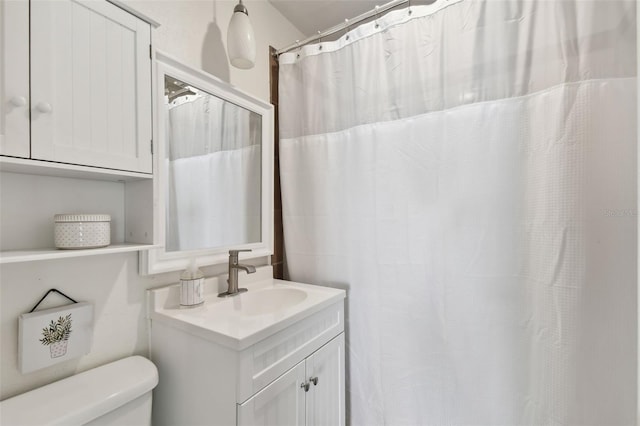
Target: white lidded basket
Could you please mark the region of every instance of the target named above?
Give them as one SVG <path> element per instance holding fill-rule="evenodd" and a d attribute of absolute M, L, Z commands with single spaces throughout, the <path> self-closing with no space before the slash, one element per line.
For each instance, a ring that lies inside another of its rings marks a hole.
<path fill-rule="evenodd" d="M 55 224 L 54 228 L 55 246 L 60 249 L 80 249 L 104 247 L 110 245 L 110 227 L 111 217 L 107 214 L 56 214 L 54 217 Z"/>

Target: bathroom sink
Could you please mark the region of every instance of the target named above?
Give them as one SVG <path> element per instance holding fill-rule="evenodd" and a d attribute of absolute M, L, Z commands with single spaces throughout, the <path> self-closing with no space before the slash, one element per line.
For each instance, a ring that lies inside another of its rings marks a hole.
<path fill-rule="evenodd" d="M 267 288 L 241 294 L 235 302 L 239 302 L 234 304 L 244 315 L 253 316 L 271 314 L 293 307 L 303 301 L 307 298 L 307 293 L 302 290 L 294 288 L 285 288 L 269 287 Z"/>
<path fill-rule="evenodd" d="M 207 299 L 202 310 L 209 317 L 216 317 L 223 316 L 231 318 L 236 321 L 242 321 L 243 319 L 252 320 L 255 316 L 276 315 L 280 315 L 285 311 L 294 307 L 307 299 L 308 292 L 298 288 L 290 287 L 286 287 L 282 285 L 271 285 L 260 288 L 251 288 L 248 292 L 240 293 L 238 295 L 219 300 Z"/>
<path fill-rule="evenodd" d="M 150 319 L 165 323 L 194 335 L 240 350 L 321 310 L 337 301 L 345 298 L 344 290 L 280 280 L 271 278 L 271 268 L 243 277 L 239 287 L 246 287 L 248 291 L 232 297 L 222 298 L 217 297 L 218 292 L 226 290 L 226 283 L 224 277 L 210 278 L 205 281 L 205 301 L 201 306 L 186 308 L 179 305 L 179 285 L 150 290 L 149 295 Z"/>

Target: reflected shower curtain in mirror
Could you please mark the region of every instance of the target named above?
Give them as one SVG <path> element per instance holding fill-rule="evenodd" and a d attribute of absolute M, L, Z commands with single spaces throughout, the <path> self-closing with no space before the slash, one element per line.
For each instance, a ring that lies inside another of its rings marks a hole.
<path fill-rule="evenodd" d="M 280 154 L 286 256 L 290 279 L 347 289 L 347 423 L 358 425 L 632 425 L 636 418 L 636 13 L 634 1 L 559 1 L 437 0 L 434 4 L 395 11 L 359 27 L 337 40 L 281 55 L 279 80 Z"/>
<path fill-rule="evenodd" d="M 261 144 L 259 140 L 261 129 L 260 121 L 249 111 L 216 97 L 205 95 L 179 97 L 168 105 L 166 134 L 168 140 L 167 161 L 167 206 L 166 243 L 167 251 L 202 249 L 260 241 Z"/>

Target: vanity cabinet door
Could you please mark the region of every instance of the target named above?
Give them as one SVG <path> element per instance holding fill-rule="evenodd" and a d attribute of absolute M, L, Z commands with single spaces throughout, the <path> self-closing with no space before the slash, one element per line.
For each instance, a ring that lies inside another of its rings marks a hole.
<path fill-rule="evenodd" d="M 0 155 L 28 158 L 30 153 L 29 142 L 29 1 L 0 1 Z"/>
<path fill-rule="evenodd" d="M 305 426 L 305 390 L 302 386 L 305 381 L 305 363 L 302 361 L 245 402 L 238 405 L 237 422 L 238 426 Z"/>
<path fill-rule="evenodd" d="M 121 170 L 150 173 L 152 169 L 151 136 L 151 94 L 150 25 L 106 1 L 68 0 L 31 0 L 31 157 L 35 159 Z"/>
<path fill-rule="evenodd" d="M 306 426 L 345 426 L 345 420 L 345 344 L 344 333 L 341 334 L 319 349 L 306 360 L 306 367 L 307 379 L 310 383 L 310 388 L 306 395 Z"/>

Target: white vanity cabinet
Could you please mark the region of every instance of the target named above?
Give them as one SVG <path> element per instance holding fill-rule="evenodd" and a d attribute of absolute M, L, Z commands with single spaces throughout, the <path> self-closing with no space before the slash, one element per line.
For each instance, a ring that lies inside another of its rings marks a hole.
<path fill-rule="evenodd" d="M 180 288 L 150 290 L 151 358 L 159 369 L 160 383 L 154 391 L 154 425 L 281 426 L 343 426 L 345 422 L 345 379 L 344 290 L 314 286 L 271 279 L 266 273 L 254 288 L 245 280 L 251 276 L 244 276 L 242 285 L 249 288 L 248 292 L 230 299 L 219 299 L 214 291 L 205 296 L 205 305 L 190 309 L 181 309 L 175 300 Z M 306 297 L 284 309 L 268 295 L 292 288 L 306 292 Z M 251 313 L 253 309 L 269 310 L 271 305 L 275 310 L 269 313 Z"/>
<path fill-rule="evenodd" d="M 339 426 L 344 424 L 345 415 L 344 408 L 344 383 L 345 379 L 344 360 L 344 333 L 341 334 L 322 347 L 246 401 L 238 406 L 238 416 L 237 425 L 242 426 L 300 425 L 310 426 L 331 425 Z"/>
<path fill-rule="evenodd" d="M 7 0 L 0 3 L 2 27 L 2 65 L 0 115 L 0 154 L 34 160 L 144 173 L 152 173 L 151 25 L 139 18 L 106 1 L 64 0 Z"/>
<path fill-rule="evenodd" d="M 300 391 L 306 380 L 305 367 L 305 361 L 300 363 L 274 381 L 248 400 L 238 406 L 237 419 L 237 425 L 245 426 L 252 425 L 304 425 L 306 414 L 306 394 Z"/>
<path fill-rule="evenodd" d="M 311 382 L 310 388 L 306 395 L 306 426 L 332 425 L 345 426 L 345 406 L 346 397 L 345 392 L 345 335 L 342 333 L 316 352 L 306 360 L 306 366 L 307 376 Z"/>

